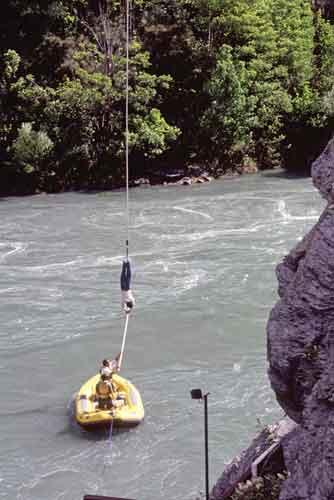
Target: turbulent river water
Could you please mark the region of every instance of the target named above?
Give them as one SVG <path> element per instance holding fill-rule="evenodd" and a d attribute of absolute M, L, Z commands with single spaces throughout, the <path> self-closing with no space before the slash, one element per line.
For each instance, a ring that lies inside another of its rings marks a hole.
<path fill-rule="evenodd" d="M 0 498 L 23 500 L 78 500 L 88 493 L 146 500 L 196 500 L 204 489 L 204 463 L 203 404 L 190 399 L 190 389 L 200 387 L 209 393 L 209 445 L 211 486 L 229 460 L 241 451 L 263 425 L 281 417 L 282 411 L 277 405 L 266 376 L 266 323 L 270 309 L 277 300 L 275 266 L 317 220 L 324 204 L 309 179 L 288 178 L 281 173 L 268 173 L 188 187 L 139 188 L 130 192 L 131 209 L 130 250 L 135 270 L 133 284 L 137 305 L 131 317 L 122 372 L 141 391 L 146 413 L 145 422 L 133 430 L 114 434 L 111 443 L 106 435 L 83 432 L 73 423 L 73 396 L 82 383 L 96 371 L 103 357 L 117 354 L 121 345 L 124 319 L 120 310 L 119 274 L 126 236 L 124 192 L 48 195 L 0 200 L 0 373 L 2 392 L 0 411 Z"/>

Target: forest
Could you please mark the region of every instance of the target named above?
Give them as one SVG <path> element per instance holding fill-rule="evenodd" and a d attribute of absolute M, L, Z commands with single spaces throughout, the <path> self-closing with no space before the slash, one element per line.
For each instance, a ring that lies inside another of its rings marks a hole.
<path fill-rule="evenodd" d="M 309 0 L 132 0 L 130 14 L 130 99 L 129 104 L 130 182 L 143 177 L 153 182 L 174 169 L 203 168 L 213 176 L 280 167 L 307 173 L 313 160 L 320 152 L 331 135 L 334 122 L 334 26 L 330 9 L 323 10 Z M 125 0 L 7 0 L 3 2 L 0 23 L 0 195 L 115 188 L 124 185 L 125 111 Z"/>

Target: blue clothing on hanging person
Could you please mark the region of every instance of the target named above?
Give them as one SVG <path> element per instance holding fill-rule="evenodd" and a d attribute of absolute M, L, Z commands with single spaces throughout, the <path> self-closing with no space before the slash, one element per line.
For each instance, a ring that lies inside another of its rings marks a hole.
<path fill-rule="evenodd" d="M 122 307 L 125 313 L 127 314 L 131 312 L 135 304 L 135 300 L 131 290 L 131 265 L 129 259 L 124 259 L 122 265 L 122 269 L 121 273 L 120 280 L 122 299 Z"/>
<path fill-rule="evenodd" d="M 130 262 L 127 258 L 127 260 L 124 260 L 122 266 L 122 270 L 120 279 L 121 289 L 122 291 L 126 291 L 130 290 L 131 286 L 131 267 Z"/>

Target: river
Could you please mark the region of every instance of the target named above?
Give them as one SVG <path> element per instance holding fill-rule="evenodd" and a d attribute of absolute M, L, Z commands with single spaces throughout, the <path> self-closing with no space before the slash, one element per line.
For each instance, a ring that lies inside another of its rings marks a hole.
<path fill-rule="evenodd" d="M 2 403 L 0 409 L 0 498 L 23 500 L 80 500 L 88 493 L 144 500 L 195 500 L 204 489 L 204 461 L 203 404 L 190 399 L 190 389 L 199 387 L 208 392 L 209 424 L 210 487 L 226 464 L 245 447 L 264 424 L 273 422 L 284 414 L 276 402 L 266 377 L 266 324 L 269 312 L 277 299 L 276 265 L 317 220 L 324 204 L 308 178 L 290 178 L 277 171 L 199 185 L 134 189 L 130 193 L 131 214 L 130 251 L 134 268 L 133 287 L 137 304 L 130 321 L 122 372 L 141 391 L 146 413 L 145 422 L 130 431 L 114 434 L 112 442 L 103 434 L 98 435 L 80 431 L 71 418 L 73 396 L 82 383 L 96 372 L 103 357 L 116 355 L 121 345 L 124 319 L 120 309 L 119 276 L 126 235 L 124 192 L 74 193 L 0 199 L 1 230 L 0 235 L 0 373 L 2 384 Z"/>

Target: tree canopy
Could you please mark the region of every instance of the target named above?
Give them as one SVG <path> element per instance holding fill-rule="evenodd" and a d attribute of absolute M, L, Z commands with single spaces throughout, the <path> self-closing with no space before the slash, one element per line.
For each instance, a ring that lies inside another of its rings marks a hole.
<path fill-rule="evenodd" d="M 130 52 L 130 95 L 129 110 L 131 179 L 142 176 L 150 177 L 156 170 L 199 164 L 216 176 L 231 170 L 241 172 L 251 164 L 260 169 L 279 166 L 307 169 L 331 133 L 334 114 L 334 30 L 332 21 L 309 0 L 138 0 L 132 0 L 130 16 L 131 39 Z M 125 0 L 8 0 L 3 6 L 0 27 L 0 192 L 7 193 L 116 187 L 124 182 L 125 78 Z"/>

